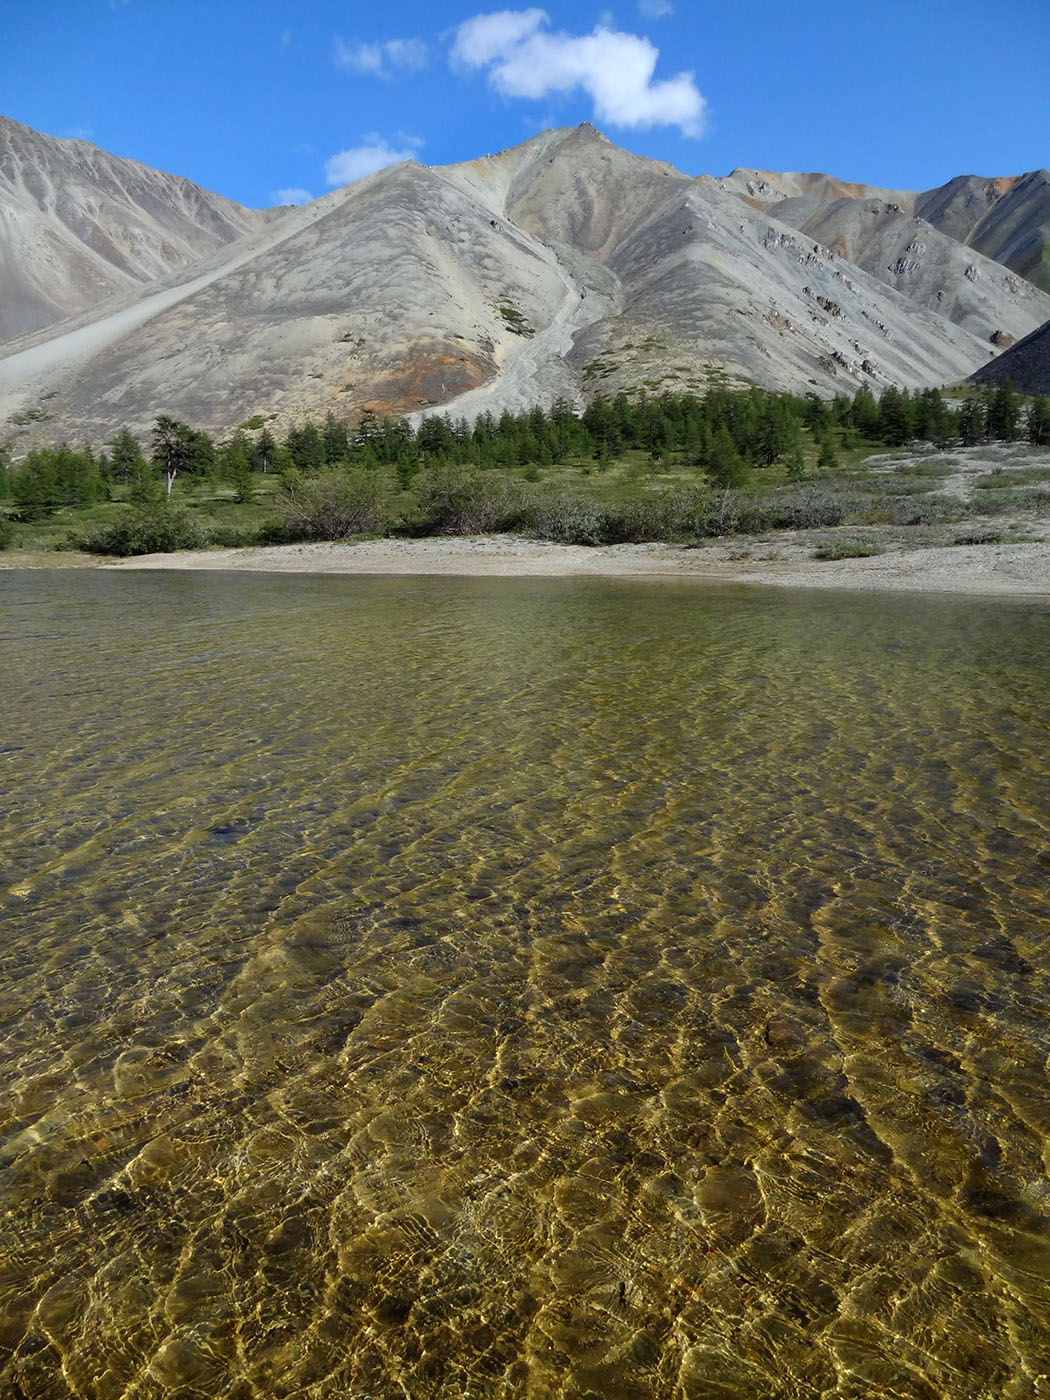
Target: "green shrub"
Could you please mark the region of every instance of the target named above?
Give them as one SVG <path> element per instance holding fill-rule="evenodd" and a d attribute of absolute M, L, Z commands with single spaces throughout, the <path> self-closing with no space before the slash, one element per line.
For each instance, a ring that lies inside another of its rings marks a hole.
<path fill-rule="evenodd" d="M 888 523 L 904 526 L 927 525 L 961 520 L 971 513 L 971 506 L 966 500 L 941 493 L 932 493 L 927 495 L 888 498 L 881 502 L 883 517 Z"/>
<path fill-rule="evenodd" d="M 166 502 L 127 508 L 119 517 L 90 534 L 77 540 L 76 545 L 87 552 L 122 557 L 200 548 L 208 544 L 208 537 L 199 524 L 182 509 Z"/>
<path fill-rule="evenodd" d="M 522 523 L 527 532 L 538 539 L 557 543 L 594 546 L 606 543 L 607 509 L 596 503 L 567 494 L 549 495 L 544 494 L 531 500 L 523 511 Z"/>
<path fill-rule="evenodd" d="M 268 542 L 261 528 L 241 527 L 233 525 L 209 526 L 206 532 L 208 546 L 223 548 L 245 548 Z"/>
<path fill-rule="evenodd" d="M 874 540 L 856 537 L 850 538 L 846 537 L 827 541 L 821 544 L 813 553 L 813 558 L 820 560 L 838 560 L 876 556 L 883 553 L 883 546 Z"/>
<path fill-rule="evenodd" d="M 1004 537 L 1000 531 L 993 529 L 975 529 L 955 536 L 949 543 L 956 546 L 969 545 L 996 544 L 1002 542 Z"/>
<path fill-rule="evenodd" d="M 445 465 L 426 470 L 417 489 L 417 514 L 414 524 L 420 534 L 465 535 L 515 529 L 523 523 L 524 494 L 521 485 L 494 471 L 484 471 L 457 465 Z"/>
<path fill-rule="evenodd" d="M 12 522 L 6 514 L 0 513 L 0 551 L 8 549 L 13 542 L 14 536 L 14 527 Z"/>
<path fill-rule="evenodd" d="M 744 491 L 711 491 L 701 494 L 686 511 L 685 525 L 689 532 L 700 537 L 715 537 L 738 534 L 758 534 L 780 529 L 824 528 L 841 524 L 858 508 L 863 499 L 855 494 L 818 482 L 776 490 L 757 495 Z"/>
<path fill-rule="evenodd" d="M 389 524 L 389 488 L 385 475 L 375 470 L 374 469 L 331 470 L 307 477 L 293 471 L 284 478 L 276 503 L 279 519 L 277 539 L 283 542 L 339 540 L 358 535 L 382 533 Z"/>
<path fill-rule="evenodd" d="M 636 543 L 673 539 L 687 533 L 687 518 L 689 505 L 686 499 L 663 493 L 648 493 L 642 496 L 613 505 L 607 509 L 606 543 Z"/>

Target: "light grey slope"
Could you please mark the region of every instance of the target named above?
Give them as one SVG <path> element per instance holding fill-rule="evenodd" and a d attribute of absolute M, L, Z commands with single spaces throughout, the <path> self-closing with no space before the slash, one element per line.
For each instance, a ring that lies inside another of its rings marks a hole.
<path fill-rule="evenodd" d="M 915 196 L 907 192 L 846 181 L 818 172 L 774 172 L 738 167 L 728 175 L 714 178 L 714 183 L 720 188 L 743 197 L 756 208 L 767 213 L 784 200 L 802 199 L 812 201 L 815 208 L 843 198 L 864 199 L 873 198 L 909 206 Z"/>
<path fill-rule="evenodd" d="M 259 228 L 281 213 L 247 210 L 188 181 L 109 154 L 84 141 L 55 139 L 0 117 L 0 343 L 55 323 L 122 290 L 152 282 Z"/>
<path fill-rule="evenodd" d="M 774 204 L 768 212 L 779 222 L 788 224 L 908 297 L 918 305 L 938 313 L 985 341 L 999 345 L 1024 336 L 1050 316 L 1050 298 L 1023 278 L 935 229 L 929 223 L 906 212 L 899 203 L 870 198 L 840 198 L 813 209 L 811 199 L 793 198 Z"/>
<path fill-rule="evenodd" d="M 936 190 L 928 191 L 916 199 L 916 212 L 939 229 L 1018 273 L 1050 293 L 1050 171 L 1043 169 L 1015 177 L 988 179 L 973 176 L 961 177 Z"/>
<path fill-rule="evenodd" d="M 845 201 L 879 201 L 904 215 L 920 217 L 945 236 L 992 259 L 1050 294 L 1050 172 L 1044 169 L 1013 177 L 958 176 L 944 185 L 921 193 L 853 184 L 823 174 L 781 173 L 740 168 L 717 180 L 718 186 L 736 194 L 753 206 L 797 228 L 819 213 L 829 214 L 833 206 L 841 213 L 847 208 Z M 835 246 L 835 235 L 825 223 L 828 246 Z"/>
<path fill-rule="evenodd" d="M 579 256 L 611 273 L 620 292 L 605 291 L 620 306 L 599 319 L 582 319 L 571 358 L 588 393 L 638 385 L 702 387 L 712 370 L 782 388 L 815 388 L 824 393 L 868 383 L 931 384 L 969 373 L 990 351 L 934 314 L 916 308 L 860 272 L 856 273 L 741 204 L 721 183 L 704 178 L 694 181 L 671 168 L 628 154 L 586 125 L 545 139 L 540 150 L 528 143 L 500 157 L 517 161 L 517 171 L 502 178 L 503 209 L 562 254 L 571 243 Z M 824 177 L 795 176 L 787 186 L 805 197 L 850 187 Z"/>
<path fill-rule="evenodd" d="M 689 187 L 691 179 L 667 164 L 638 157 L 612 144 L 589 123 L 558 133 L 559 139 L 543 148 L 537 160 L 529 142 L 518 149 L 520 165 L 508 187 L 505 206 L 508 217 L 540 238 L 567 245 L 604 263 L 629 231 L 674 190 Z"/>
<path fill-rule="evenodd" d="M 688 386 L 701 382 L 712 365 L 732 376 L 771 387 L 825 393 L 853 389 L 863 383 L 924 386 L 967 374 L 987 357 L 987 348 L 967 332 L 922 309 L 818 245 L 746 206 L 710 181 L 699 180 L 652 212 L 617 249 L 609 264 L 626 289 L 622 317 L 581 339 L 578 352 L 613 389 L 637 373 L 637 345 L 651 345 L 650 360 L 660 373 L 650 376 L 665 386 L 676 380 Z"/>
<path fill-rule="evenodd" d="M 293 215 L 290 228 L 238 244 L 228 265 L 217 260 L 205 276 L 168 290 L 145 319 L 140 308 L 122 307 L 102 322 L 69 330 L 65 360 L 56 340 L 22 350 L 19 359 L 50 355 L 49 367 L 32 380 L 34 403 L 45 402 L 51 421 L 34 425 L 23 441 L 61 435 L 60 427 L 75 421 L 89 437 L 103 436 L 124 422 L 141 430 L 159 411 L 222 430 L 258 413 L 274 414 L 282 424 L 332 409 L 349 416 L 364 407 L 401 412 L 452 399 L 513 363 L 534 331 L 544 331 L 579 295 L 553 253 L 438 173 L 410 163 L 379 172 Z M 7 372 L 9 407 L 18 393 L 20 365 L 0 360 L 0 386 Z M 84 354 L 85 337 L 97 340 Z"/>

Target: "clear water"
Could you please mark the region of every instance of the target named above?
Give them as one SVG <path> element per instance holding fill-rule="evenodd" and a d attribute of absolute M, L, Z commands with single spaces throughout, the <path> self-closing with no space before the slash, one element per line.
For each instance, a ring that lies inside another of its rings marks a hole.
<path fill-rule="evenodd" d="M 0 766 L 0 1394 L 7 1397 L 482 1398 L 905 1397 L 1050 1397 L 1050 724 L 1050 611 L 1030 604 L 746 592 L 664 583 L 127 575 L 73 572 L 0 575 L 4 706 Z"/>

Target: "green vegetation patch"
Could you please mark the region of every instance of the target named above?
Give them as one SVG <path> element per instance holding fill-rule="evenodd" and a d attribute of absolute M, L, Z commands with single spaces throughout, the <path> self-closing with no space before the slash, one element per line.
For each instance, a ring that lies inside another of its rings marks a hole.
<path fill-rule="evenodd" d="M 528 338 L 534 335 L 535 331 L 521 312 L 511 304 L 506 303 L 498 306 L 498 312 L 511 332 L 517 335 Z"/>
<path fill-rule="evenodd" d="M 818 560 L 835 561 L 876 556 L 884 552 L 883 546 L 874 538 L 850 537 L 840 537 L 823 542 L 815 549 L 812 557 Z"/>

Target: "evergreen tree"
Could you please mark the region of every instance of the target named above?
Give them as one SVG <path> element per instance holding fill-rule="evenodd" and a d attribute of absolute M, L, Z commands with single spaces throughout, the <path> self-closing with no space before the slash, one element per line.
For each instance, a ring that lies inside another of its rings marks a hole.
<path fill-rule="evenodd" d="M 989 437 L 1004 441 L 1012 441 L 1020 436 L 1021 398 L 1015 390 L 1011 380 L 1007 379 L 988 393 L 986 412 L 986 430 Z"/>
<path fill-rule="evenodd" d="M 308 423 L 289 431 L 285 443 L 285 449 L 289 458 L 296 470 L 309 473 L 321 471 L 325 464 L 324 439 L 316 424 Z"/>
<path fill-rule="evenodd" d="M 231 440 L 223 446 L 219 454 L 218 463 L 222 478 L 234 489 L 236 500 L 242 503 L 250 501 L 253 495 L 253 476 L 251 458 L 252 445 L 243 432 L 237 432 Z"/>
<path fill-rule="evenodd" d="M 278 446 L 268 427 L 264 427 L 249 451 L 249 457 L 253 470 L 266 474 L 276 469 L 278 457 Z"/>
<path fill-rule="evenodd" d="M 110 444 L 110 476 L 114 482 L 128 489 L 133 475 L 138 474 L 147 464 L 139 441 L 125 425 L 118 432 Z"/>
<path fill-rule="evenodd" d="M 821 437 L 818 443 L 817 466 L 818 470 L 824 472 L 838 471 L 840 464 L 835 437 L 829 428 Z"/>
<path fill-rule="evenodd" d="M 1028 442 L 1036 446 L 1050 446 L 1050 399 L 1043 395 L 1036 395 L 1031 402 L 1028 413 L 1026 429 Z"/>
<path fill-rule="evenodd" d="M 714 432 L 705 467 L 708 477 L 714 485 L 722 487 L 740 487 L 746 484 L 748 479 L 747 467 L 737 449 L 727 425 L 723 422 Z"/>
<path fill-rule="evenodd" d="M 883 442 L 890 446 L 903 446 L 912 440 L 915 434 L 911 399 L 908 393 L 893 386 L 888 386 L 883 392 L 879 405 L 879 427 L 878 434 Z"/>
<path fill-rule="evenodd" d="M 170 497 L 174 483 L 180 471 L 186 470 L 195 450 L 194 431 L 187 425 L 169 416 L 160 416 L 155 421 L 152 431 L 152 449 L 151 456 L 154 466 L 163 474 L 166 484 L 166 495 Z"/>
<path fill-rule="evenodd" d="M 971 394 L 963 403 L 958 416 L 960 441 L 963 446 L 975 446 L 986 440 L 986 419 L 984 402 L 977 394 Z"/>
<path fill-rule="evenodd" d="M 877 438 L 881 429 L 881 416 L 879 406 L 870 389 L 863 387 L 855 394 L 852 406 L 852 423 L 859 433 L 866 438 Z"/>
<path fill-rule="evenodd" d="M 346 425 L 338 420 L 330 410 L 326 416 L 322 431 L 324 461 L 326 465 L 333 466 L 343 461 L 348 455 L 350 439 Z"/>

